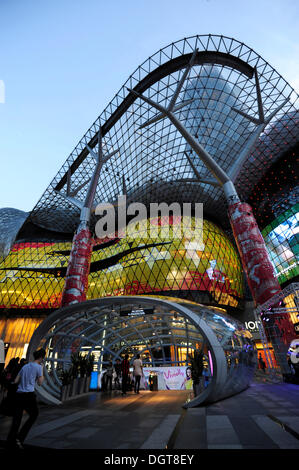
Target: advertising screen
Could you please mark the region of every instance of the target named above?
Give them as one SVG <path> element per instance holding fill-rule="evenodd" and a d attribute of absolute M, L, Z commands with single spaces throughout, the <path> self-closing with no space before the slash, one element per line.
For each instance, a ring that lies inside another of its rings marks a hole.
<path fill-rule="evenodd" d="M 299 274 L 299 265 L 298 261 L 299 255 L 299 203 L 291 209 L 285 212 L 268 225 L 262 232 L 268 250 L 278 278 L 278 280 L 281 284 L 294 277 Z"/>
<path fill-rule="evenodd" d="M 158 390 L 183 390 L 188 389 L 192 390 L 192 384 L 191 373 L 188 374 L 189 370 L 191 372 L 189 367 L 186 374 L 186 367 L 158 367 L 156 368 L 143 368 L 144 378 L 144 388 L 148 388 L 150 374 L 155 373 L 158 377 Z"/>
<path fill-rule="evenodd" d="M 142 387 L 145 389 L 149 389 L 149 379 L 151 374 L 153 373 L 157 375 L 158 381 L 158 390 L 193 390 L 193 383 L 191 375 L 191 367 L 187 366 L 180 366 L 176 367 L 172 366 L 170 367 L 162 367 L 144 368 L 143 371 L 144 374 Z M 203 385 L 204 387 L 208 386 L 211 379 L 212 374 L 209 369 L 205 368 L 204 370 L 203 377 L 204 378 Z"/>

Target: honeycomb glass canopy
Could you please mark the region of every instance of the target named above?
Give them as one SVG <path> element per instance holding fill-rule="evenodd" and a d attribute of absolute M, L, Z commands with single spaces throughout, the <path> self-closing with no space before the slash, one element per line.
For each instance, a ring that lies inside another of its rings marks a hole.
<path fill-rule="evenodd" d="M 73 234 L 79 225 L 80 215 L 96 165 L 93 152 L 98 153 L 98 136 L 101 128 L 103 155 L 113 154 L 102 167 L 95 193 L 94 207 L 101 203 L 117 204 L 119 195 L 126 194 L 127 204 L 141 202 L 149 209 L 150 203 L 203 203 L 205 249 L 189 245 L 185 239 L 175 242 L 160 240 L 152 241 L 144 234 L 135 242 L 98 240 L 93 247 L 87 299 L 115 295 L 130 295 L 151 293 L 165 295 L 171 291 L 173 295 L 209 304 L 237 306 L 243 297 L 242 268 L 235 248 L 228 239 L 229 223 L 222 188 L 168 117 L 160 119 L 155 108 L 137 94 L 166 107 L 171 103 L 181 80 L 185 78 L 177 97 L 174 113 L 185 128 L 213 158 L 233 181 L 241 200 L 254 204 L 254 214 L 261 212 L 258 221 L 281 283 L 296 275 L 298 254 L 295 248 L 296 230 L 292 225 L 292 256 L 286 251 L 281 255 L 273 234 L 280 230 L 282 219 L 289 220 L 288 210 L 297 192 L 295 182 L 285 198 L 285 187 L 276 189 L 278 202 L 269 196 L 268 206 L 281 217 L 264 215 L 262 206 L 255 194 L 263 195 L 262 188 L 267 177 L 271 187 L 273 168 L 287 157 L 288 163 L 296 174 L 294 159 L 298 153 L 294 150 L 298 144 L 298 96 L 288 83 L 257 53 L 239 41 L 224 36 L 204 35 L 182 39 L 159 50 L 136 69 L 82 138 L 49 185 L 29 215 L 11 208 L 0 211 L 0 227 L 4 235 L 0 241 L 0 307 L 5 308 L 58 308 L 60 304 Z M 93 211 L 90 228 L 94 231 L 98 219 Z"/>
<path fill-rule="evenodd" d="M 213 177 L 168 118 L 157 119 L 157 110 L 134 93 L 137 92 L 163 106 L 168 106 L 195 50 L 194 61 L 177 99 L 176 116 L 181 122 L 232 179 L 241 198 L 246 201 L 252 189 L 263 177 L 269 167 L 298 141 L 298 96 L 287 82 L 257 53 L 239 41 L 227 37 L 215 35 L 203 35 L 186 38 L 168 45 L 150 57 L 136 69 L 82 138 L 52 181 L 34 208 L 28 220 L 38 226 L 57 232 L 72 233 L 78 225 L 80 210 L 77 204 L 84 201 L 90 179 L 96 164 L 90 149 L 97 151 L 99 128 L 102 132 L 104 155 L 116 151 L 102 169 L 96 191 L 95 204 L 102 202 L 116 203 L 117 196 L 125 191 L 129 202 L 141 202 L 147 205 L 153 202 L 200 202 L 204 204 L 204 216 L 216 220 L 224 227 L 228 225 L 223 194 Z M 254 142 L 251 141 L 263 119 L 268 121 Z M 196 179 L 190 160 L 200 173 L 200 181 Z M 152 119 L 152 124 L 142 127 Z"/>

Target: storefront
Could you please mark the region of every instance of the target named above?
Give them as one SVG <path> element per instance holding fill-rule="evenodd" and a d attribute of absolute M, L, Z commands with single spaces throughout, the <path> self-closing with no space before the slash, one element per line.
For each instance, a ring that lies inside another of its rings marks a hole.
<path fill-rule="evenodd" d="M 271 343 L 267 343 L 267 351 L 265 351 L 265 348 L 262 342 L 259 327 L 258 321 L 250 320 L 245 322 L 245 328 L 249 331 L 252 336 L 253 341 L 257 352 L 257 357 L 262 359 L 266 366 L 266 368 L 270 366 L 268 356 L 270 353 L 270 360 L 272 364 L 275 368 L 278 368 L 277 362 L 275 356 L 273 348 Z M 261 369 L 261 362 L 258 362 L 258 368 Z"/>

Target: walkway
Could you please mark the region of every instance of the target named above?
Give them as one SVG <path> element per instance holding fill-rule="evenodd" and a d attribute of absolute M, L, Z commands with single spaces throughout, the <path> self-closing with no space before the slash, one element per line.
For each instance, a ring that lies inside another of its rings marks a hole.
<path fill-rule="evenodd" d="M 27 441 L 28 449 L 32 446 L 54 449 L 206 449 L 299 449 L 299 386 L 291 384 L 274 384 L 255 382 L 250 388 L 238 395 L 208 406 L 185 410 L 180 406 L 188 397 L 188 391 L 179 391 L 140 392 L 139 396 L 131 392 L 124 398 L 117 391 L 110 393 L 91 393 L 69 401 L 59 407 L 41 405 L 39 418 L 30 432 Z M 11 422 L 11 418 L 0 416 L 0 439 L 3 445 Z"/>

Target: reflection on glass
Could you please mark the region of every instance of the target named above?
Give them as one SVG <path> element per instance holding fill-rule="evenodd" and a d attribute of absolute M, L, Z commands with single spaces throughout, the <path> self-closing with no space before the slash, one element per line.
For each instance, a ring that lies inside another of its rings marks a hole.
<path fill-rule="evenodd" d="M 299 274 L 299 211 L 298 213 L 299 203 L 291 209 L 285 212 L 268 225 L 262 232 L 268 250 L 278 278 L 279 283 L 283 283 L 288 280 Z"/>

